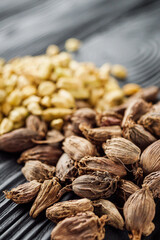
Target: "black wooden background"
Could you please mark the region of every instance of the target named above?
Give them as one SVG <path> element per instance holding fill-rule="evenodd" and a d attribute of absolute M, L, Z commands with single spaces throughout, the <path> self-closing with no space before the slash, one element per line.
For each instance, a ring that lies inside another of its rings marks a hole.
<path fill-rule="evenodd" d="M 46 48 L 50 44 L 57 44 L 63 49 L 65 40 L 70 37 L 76 37 L 82 40 L 83 44 L 79 52 L 73 55 L 78 61 L 93 61 L 97 66 L 107 62 L 116 63 L 120 63 L 128 67 L 129 75 L 127 82 L 136 82 L 143 86 L 154 85 L 160 86 L 160 0 L 97 0 L 0 0 L 0 57 L 4 57 L 7 60 L 16 56 L 33 55 L 44 53 Z M 30 204 L 22 205 L 17 205 L 9 200 L 5 200 L 2 193 L 1 202 L 1 239 L 6 240 L 34 240 L 48 240 L 54 224 L 47 220 L 43 214 L 35 220 L 29 217 Z M 17 156 L 12 154 L 0 153 L 0 172 L 1 190 L 10 189 L 26 181 L 20 172 L 21 166 L 16 163 Z M 119 231 L 107 226 L 106 229 L 106 239 L 111 240 L 123 240 L 128 239 L 126 232 Z M 155 219 L 156 229 L 151 236 L 142 239 L 147 240 L 160 239 L 159 233 L 160 215 L 160 207 L 158 207 Z M 64 199 L 71 198 L 68 194 Z"/>

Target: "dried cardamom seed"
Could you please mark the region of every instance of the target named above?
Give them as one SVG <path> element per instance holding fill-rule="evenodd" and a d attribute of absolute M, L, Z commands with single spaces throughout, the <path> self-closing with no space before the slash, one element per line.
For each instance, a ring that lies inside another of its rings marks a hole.
<path fill-rule="evenodd" d="M 138 123 L 143 125 L 144 129 L 145 128 L 153 134 L 154 134 L 159 137 L 160 137 L 160 110 L 158 111 L 157 112 L 152 110 L 152 111 L 149 112 L 144 115 L 139 119 Z"/>
<path fill-rule="evenodd" d="M 38 133 L 32 130 L 25 128 L 22 128 L 18 129 L 0 136 L 0 150 L 2 150 L 8 152 L 21 152 L 34 146 L 36 144 L 31 140 L 36 139 L 37 139 L 38 135 Z"/>
<path fill-rule="evenodd" d="M 156 101 L 158 96 L 159 90 L 159 88 L 155 86 L 149 86 L 151 87 L 147 87 L 140 90 L 139 92 L 134 95 L 134 97 L 138 98 L 142 98 L 144 100 L 148 102 L 152 102 Z"/>
<path fill-rule="evenodd" d="M 151 133 L 144 129 L 144 127 L 138 124 L 135 124 L 130 118 L 126 123 L 126 124 L 123 129 L 123 136 L 127 139 L 131 141 L 141 149 L 143 150 L 148 146 L 157 140 Z"/>
<path fill-rule="evenodd" d="M 70 122 L 66 122 L 63 127 L 63 130 L 65 138 L 76 135 L 74 132 L 74 130 L 73 126 Z"/>
<path fill-rule="evenodd" d="M 154 104 L 151 111 L 159 112 L 160 110 L 160 101 L 159 101 L 155 104 Z"/>
<path fill-rule="evenodd" d="M 33 200 L 37 195 L 41 186 L 41 183 L 40 183 L 35 180 L 29 182 L 27 182 L 18 186 L 10 191 L 4 191 L 5 196 L 7 199 L 11 199 L 13 201 L 18 204 L 22 204 L 27 203 Z"/>
<path fill-rule="evenodd" d="M 89 103 L 87 101 L 81 100 L 76 100 L 75 103 L 76 103 L 76 107 L 77 109 L 86 108 L 90 108 L 91 107 Z"/>
<path fill-rule="evenodd" d="M 152 221 L 149 225 L 144 228 L 142 233 L 144 236 L 148 236 L 154 231 L 155 227 L 154 223 Z"/>
<path fill-rule="evenodd" d="M 137 161 L 139 160 L 141 151 L 135 144 L 126 139 L 121 137 L 116 137 L 118 138 L 113 138 L 106 141 L 107 142 L 103 144 L 103 148 L 105 153 L 108 158 L 116 162 L 122 162 L 125 164 L 132 164 Z"/>
<path fill-rule="evenodd" d="M 126 110 L 124 116 L 122 123 L 122 127 L 124 127 L 128 119 L 128 117 L 130 117 L 131 116 L 133 121 L 137 121 L 142 115 L 146 113 L 151 109 L 151 105 L 143 100 L 144 99 L 134 99 L 129 105 Z"/>
<path fill-rule="evenodd" d="M 141 156 L 140 163 L 144 172 L 148 174 L 152 172 L 159 171 L 160 171 L 160 140 L 158 140 L 156 141 L 146 148 L 143 152 Z"/>
<path fill-rule="evenodd" d="M 70 217 L 66 218 L 57 224 L 57 225 L 53 230 L 51 234 L 51 240 L 61 239 L 70 240 L 79 239 L 77 240 L 82 240 L 86 239 L 91 240 L 103 240 L 105 235 L 105 229 L 104 227 L 106 220 L 107 217 L 104 215 L 100 218 L 96 216 L 93 212 L 88 211 L 88 212 L 79 213 L 75 216 Z"/>
<path fill-rule="evenodd" d="M 64 140 L 64 135 L 59 131 L 55 129 L 48 131 L 47 134 L 46 140 L 47 138 L 47 140 L 52 142 L 55 143 L 60 142 Z"/>
<path fill-rule="evenodd" d="M 94 210 L 97 216 L 98 215 L 100 217 L 104 215 L 107 215 L 107 224 L 112 226 L 121 230 L 123 230 L 124 226 L 124 221 L 121 215 L 115 205 L 111 202 L 107 200 L 103 199 L 101 199 L 93 201 Z"/>
<path fill-rule="evenodd" d="M 50 207 L 46 210 L 46 217 L 52 221 L 55 222 L 57 222 L 67 217 L 69 217 L 73 215 L 75 215 L 80 212 L 93 211 L 94 209 L 92 203 L 89 199 L 83 198 L 84 199 L 73 200 L 65 201 L 57 203 Z"/>
<path fill-rule="evenodd" d="M 119 197 L 125 201 L 129 198 L 129 196 L 133 194 L 135 192 L 140 189 L 137 185 L 132 182 L 127 180 L 121 179 L 119 182 L 118 186 L 117 195 Z"/>
<path fill-rule="evenodd" d="M 140 162 L 139 161 L 135 163 L 132 165 L 133 174 L 134 178 L 136 181 L 137 185 L 141 185 L 143 181 L 143 170 L 140 166 Z"/>
<path fill-rule="evenodd" d="M 147 187 L 145 187 L 141 189 L 132 194 L 125 203 L 124 205 L 124 209 L 123 210 L 125 219 L 126 227 L 128 231 L 131 231 L 133 240 L 140 240 L 141 238 L 142 232 L 146 230 L 146 228 L 152 221 L 155 215 L 155 203 L 154 201 L 151 193 Z"/>
<path fill-rule="evenodd" d="M 73 130 L 76 134 L 80 134 L 81 132 L 79 128 L 79 125 L 83 123 L 87 124 L 90 127 L 94 127 L 96 124 L 96 114 L 94 110 L 89 108 L 82 108 L 78 110 L 72 115 L 71 119 L 73 126 Z"/>
<path fill-rule="evenodd" d="M 31 215 L 34 219 L 35 218 L 45 209 L 50 206 L 54 203 L 58 201 L 59 200 L 57 196 L 59 191 L 61 188 L 61 186 L 57 180 L 58 179 L 54 177 L 52 180 L 46 180 L 42 183 L 41 188 L 31 208 L 30 213 L 30 217 Z"/>
<path fill-rule="evenodd" d="M 32 130 L 36 132 L 38 132 L 39 138 L 39 139 L 43 139 L 46 135 L 47 131 L 47 126 L 45 122 L 41 120 L 36 116 L 34 115 L 30 115 L 26 120 L 26 126 L 27 128 Z"/>
<path fill-rule="evenodd" d="M 84 124 L 80 124 L 79 128 L 80 128 L 83 134 L 88 140 L 94 144 L 99 145 L 106 141 L 106 140 L 111 138 L 114 137 L 120 137 L 122 133 L 121 130 L 120 126 L 110 126 L 95 128 L 90 128 Z"/>
<path fill-rule="evenodd" d="M 32 160 L 37 160 L 50 165 L 56 165 L 57 162 L 62 153 L 62 151 L 56 147 L 53 147 L 49 145 L 39 145 L 27 150 L 22 153 L 20 157 L 17 161 L 19 163 L 20 163 Z"/>
<path fill-rule="evenodd" d="M 55 167 L 53 166 L 42 163 L 41 162 L 36 160 L 37 161 L 28 161 L 26 162 L 24 167 L 21 170 L 23 174 L 28 181 L 36 180 L 40 182 L 43 182 L 45 180 L 52 179 L 54 175 L 55 171 Z"/>
<path fill-rule="evenodd" d="M 59 200 L 64 194 L 65 194 L 72 191 L 72 184 L 67 184 L 69 185 L 64 186 L 58 193 L 57 196 Z"/>
<path fill-rule="evenodd" d="M 148 186 L 154 197 L 154 198 L 158 198 L 156 197 L 160 198 L 160 171 L 156 171 L 158 172 L 153 172 L 148 175 L 144 178 L 143 184 Z"/>
<path fill-rule="evenodd" d="M 63 141 L 64 139 L 64 135 L 59 131 L 55 129 L 52 130 L 47 132 L 47 135 L 45 140 L 35 140 L 34 142 L 38 144 L 48 144 L 54 146 L 55 146 L 55 144 Z"/>
<path fill-rule="evenodd" d="M 77 170 L 74 165 L 74 162 L 65 152 L 60 158 L 57 163 L 56 168 L 56 177 L 57 177 L 63 182 L 67 180 L 69 180 L 73 181 L 75 178 L 77 174 Z"/>
<path fill-rule="evenodd" d="M 78 169 L 79 175 L 91 173 L 97 171 L 104 172 L 108 172 L 111 174 L 116 175 L 122 177 L 123 177 L 128 174 L 127 173 L 125 167 L 121 164 L 114 162 L 111 160 L 107 158 L 103 157 L 93 157 L 87 156 L 83 158 L 78 162 Z"/>
<path fill-rule="evenodd" d="M 134 97 L 132 96 L 133 97 L 129 97 L 126 102 L 112 108 L 112 110 L 118 114 L 124 115 L 124 113 L 131 101 L 130 102 L 130 98 Z"/>
<path fill-rule="evenodd" d="M 122 115 L 110 110 L 109 112 L 109 110 L 107 111 L 106 111 L 102 113 L 97 113 L 96 119 L 97 123 L 97 125 L 101 127 L 108 126 L 117 125 L 121 125 L 122 117 Z"/>
<path fill-rule="evenodd" d="M 81 137 L 75 136 L 69 136 L 71 137 L 66 138 L 64 142 L 63 143 L 63 148 L 64 152 L 66 152 L 73 160 L 78 161 L 82 158 L 87 155 L 92 156 L 97 155 L 97 151 L 95 146 L 93 145 L 87 140 Z"/>
<path fill-rule="evenodd" d="M 157 100 L 158 92 L 159 92 L 159 88 L 155 86 L 151 86 L 149 87 L 141 89 L 138 93 L 137 93 L 128 98 L 126 102 L 118 106 L 113 108 L 114 111 L 118 113 L 123 114 L 126 109 L 129 105 L 133 103 L 133 101 L 136 101 L 136 99 L 142 99 L 148 102 L 153 102 Z M 129 115 L 131 115 L 130 113 Z"/>
<path fill-rule="evenodd" d="M 96 172 L 92 174 L 94 175 L 84 175 L 80 176 L 73 181 L 72 186 L 74 193 L 81 197 L 85 197 L 90 199 L 107 198 L 109 197 L 116 191 L 117 187 L 117 183 L 119 179 L 118 177 L 112 178 L 110 174 L 106 172 L 104 173 L 100 172 Z"/>

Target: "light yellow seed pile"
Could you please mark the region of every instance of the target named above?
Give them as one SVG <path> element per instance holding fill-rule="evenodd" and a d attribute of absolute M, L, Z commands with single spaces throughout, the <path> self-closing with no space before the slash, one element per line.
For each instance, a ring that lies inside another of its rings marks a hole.
<path fill-rule="evenodd" d="M 60 52 L 59 48 L 55 44 L 48 47 L 45 55 L 35 56 L 36 57 L 29 56 L 13 59 L 6 63 L 3 59 L 0 59 L 0 134 L 3 134 L 19 127 L 22 127 L 26 117 L 30 114 L 41 116 L 45 121 L 49 123 L 51 128 L 61 129 L 63 122 L 63 118 L 67 115 L 72 113 L 76 108 L 75 100 L 87 100 L 97 111 L 102 111 L 124 102 L 125 96 L 123 89 L 120 88 L 118 82 L 113 76 L 113 75 L 119 78 L 125 78 L 127 75 L 126 69 L 122 66 L 118 65 L 112 66 L 107 63 L 98 68 L 92 63 L 84 62 L 84 63 L 73 60 L 71 55 L 67 52 Z M 65 44 L 67 51 L 77 51 L 80 45 L 80 41 L 76 39 L 69 39 Z M 132 94 L 130 90 L 127 94 Z"/>

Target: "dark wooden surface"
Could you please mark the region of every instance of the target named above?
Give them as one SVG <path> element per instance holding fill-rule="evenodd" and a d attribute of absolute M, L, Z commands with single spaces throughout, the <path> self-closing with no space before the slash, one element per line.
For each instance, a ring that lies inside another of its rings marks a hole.
<path fill-rule="evenodd" d="M 160 86 L 160 1 L 156 0 L 123 0 L 119 1 L 115 0 L 49 0 L 0 0 L 0 56 L 9 59 L 17 56 L 30 55 L 34 55 L 43 53 L 49 44 L 58 44 L 63 49 L 65 40 L 70 37 L 76 37 L 82 40 L 83 44 L 79 52 L 73 55 L 78 61 L 93 61 L 96 65 L 100 65 L 105 62 L 118 63 L 124 64 L 128 69 L 129 73 L 128 82 L 136 82 L 143 86 L 147 86 L 152 84 Z M 29 217 L 30 204 L 24 205 L 17 205 L 9 200 L 5 200 L 2 193 L 1 202 L 1 239 L 6 240 L 34 240 L 48 240 L 54 224 L 47 220 L 43 214 L 35 220 Z M 21 166 L 16 163 L 16 155 L 3 153 L 0 153 L 0 168 L 1 172 L 0 176 L 1 186 L 1 190 L 9 189 L 24 182 L 25 180 L 20 170 Z M 128 239 L 126 232 L 119 231 L 107 226 L 106 235 L 106 239 L 111 240 L 123 240 Z M 160 208 L 158 204 L 157 214 L 155 219 L 156 229 L 150 237 L 143 238 L 147 240 L 156 240 L 160 239 L 158 230 L 160 221 Z M 66 199 L 72 197 L 67 194 Z"/>

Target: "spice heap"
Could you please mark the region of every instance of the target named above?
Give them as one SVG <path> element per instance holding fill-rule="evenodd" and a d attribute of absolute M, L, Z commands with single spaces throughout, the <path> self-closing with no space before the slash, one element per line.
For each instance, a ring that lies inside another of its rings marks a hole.
<path fill-rule="evenodd" d="M 112 65 L 107 63 L 98 68 L 92 63 L 81 63 L 74 60 L 69 52 L 76 51 L 80 45 L 80 41 L 76 39 L 68 39 L 65 45 L 68 52 L 60 52 L 59 48 L 55 45 L 49 46 L 45 55 L 35 56 L 27 56 L 20 58 L 15 58 L 5 63 L 4 59 L 0 59 L 0 135 L 22 127 L 25 125 L 25 120 L 27 116 L 32 114 L 41 117 L 53 128 L 61 129 L 65 116 L 74 112 L 78 105 L 88 106 L 96 109 L 99 111 L 110 108 L 126 101 L 125 97 L 139 91 L 141 87 L 132 84 L 126 85 L 124 89 L 120 88 L 115 77 L 122 79 L 126 78 L 127 72 L 123 66 L 119 65 Z"/>
<path fill-rule="evenodd" d="M 126 85 L 121 89 L 111 74 L 121 78 L 127 76 L 124 67 L 105 65 L 98 69 L 92 63 L 78 63 L 71 59 L 68 53 L 59 53 L 59 49 L 55 46 L 50 46 L 44 56 L 15 59 L 5 65 L 1 64 L 1 103 L 2 117 L 0 143 L 0 150 L 8 152 L 20 152 L 21 154 L 17 162 L 23 165 L 22 172 L 27 181 L 23 184 L 4 192 L 6 198 L 11 199 L 18 204 L 22 204 L 34 201 L 30 211 L 30 216 L 36 218 L 42 211 L 46 210 L 46 217 L 57 224 L 51 234 L 51 239 L 82 239 L 99 240 L 104 239 L 105 233 L 105 223 L 121 230 L 128 229 L 130 239 L 140 240 L 142 235 L 149 236 L 155 228 L 153 221 L 155 214 L 156 198 L 160 198 L 160 102 L 156 103 L 159 89 L 155 86 L 142 89 L 134 84 Z M 60 202 L 62 196 L 72 190 L 76 196 L 72 200 Z M 77 48 L 69 42 L 65 44 L 72 51 Z M 7 99 L 2 97 L 7 95 Z M 9 111 L 4 112 L 5 108 Z"/>

